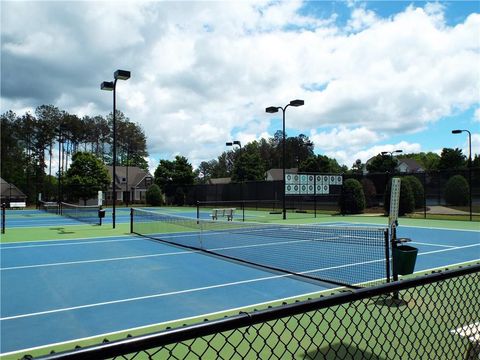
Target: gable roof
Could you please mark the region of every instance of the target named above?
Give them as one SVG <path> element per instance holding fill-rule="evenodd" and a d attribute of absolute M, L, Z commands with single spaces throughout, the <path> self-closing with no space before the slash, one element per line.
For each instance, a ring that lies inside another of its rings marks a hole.
<path fill-rule="evenodd" d="M 421 172 L 425 170 L 423 168 L 416 160 L 408 158 L 403 158 L 405 159 L 398 159 L 399 161 L 397 168 L 398 168 L 402 163 L 406 165 L 409 172 Z"/>
<path fill-rule="evenodd" d="M 17 197 L 23 198 L 21 197 L 26 198 L 26 195 L 19 189 L 14 185 L 7 182 L 2 178 L 0 178 L 0 193 L 2 197 L 6 197 L 19 198 Z"/>
<path fill-rule="evenodd" d="M 126 184 L 128 188 L 136 187 L 147 177 L 151 177 L 153 180 L 153 176 L 147 171 L 135 166 L 128 166 L 128 185 L 122 179 L 127 179 L 127 166 L 116 166 L 116 172 L 115 170 L 116 176 L 115 183 L 117 189 L 124 189 Z M 113 173 L 113 166 L 106 166 L 111 178 Z"/>

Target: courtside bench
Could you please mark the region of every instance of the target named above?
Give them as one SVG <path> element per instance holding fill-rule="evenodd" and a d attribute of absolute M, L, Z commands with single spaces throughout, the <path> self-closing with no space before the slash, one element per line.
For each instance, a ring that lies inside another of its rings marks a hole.
<path fill-rule="evenodd" d="M 26 206 L 26 202 L 10 202 L 9 207 L 11 209 L 18 209 L 25 208 Z"/>
<path fill-rule="evenodd" d="M 212 220 L 218 220 L 218 217 L 227 217 L 227 221 L 231 221 L 233 220 L 234 212 L 237 209 L 235 208 L 219 208 L 217 209 L 212 209 L 212 212 L 210 216 L 212 217 Z"/>

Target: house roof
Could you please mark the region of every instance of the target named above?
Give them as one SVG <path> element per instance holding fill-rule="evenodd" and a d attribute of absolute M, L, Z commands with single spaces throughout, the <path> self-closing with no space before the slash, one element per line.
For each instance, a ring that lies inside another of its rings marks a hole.
<path fill-rule="evenodd" d="M 154 178 L 149 172 L 142 169 L 138 167 L 132 166 L 128 166 L 128 184 L 124 183 L 123 179 L 127 179 L 127 166 L 116 166 L 116 171 L 115 169 L 116 177 L 115 182 L 117 190 L 118 189 L 126 188 L 125 187 L 126 184 L 128 188 L 139 186 L 138 185 L 145 177 L 149 177 Z M 107 166 L 107 169 L 111 177 L 113 173 L 113 166 Z"/>
<path fill-rule="evenodd" d="M 0 193 L 2 197 L 26 197 L 26 195 L 19 189 L 14 185 L 7 182 L 2 178 L 0 178 Z"/>
<path fill-rule="evenodd" d="M 265 172 L 265 177 L 267 181 L 278 181 L 283 180 L 283 169 L 278 169 L 274 168 L 269 170 Z M 285 169 L 286 174 L 287 173 L 291 173 L 295 174 L 298 173 L 298 168 L 291 168 L 289 169 Z"/>
<path fill-rule="evenodd" d="M 399 165 L 403 163 L 407 165 L 408 169 L 408 171 L 413 172 L 423 171 L 424 170 L 422 166 L 415 160 L 413 159 L 405 158 L 403 159 L 399 159 Z"/>

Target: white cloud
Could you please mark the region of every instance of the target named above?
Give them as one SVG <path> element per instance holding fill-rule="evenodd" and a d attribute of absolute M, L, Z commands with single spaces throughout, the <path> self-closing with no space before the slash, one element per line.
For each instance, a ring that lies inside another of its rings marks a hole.
<path fill-rule="evenodd" d="M 377 145 L 358 151 L 354 153 L 346 153 L 341 151 L 329 153 L 336 156 L 338 156 L 337 161 L 350 167 L 358 158 L 364 163 L 369 159 L 379 154 L 383 151 L 394 151 L 398 149 L 403 151 L 403 153 L 414 153 L 421 152 L 422 148 L 420 144 L 416 143 L 409 143 L 405 141 L 400 142 L 395 144 L 391 144 Z"/>
<path fill-rule="evenodd" d="M 474 113 L 474 119 L 476 122 L 480 122 L 480 108 L 477 108 Z"/>
<path fill-rule="evenodd" d="M 339 128 L 335 128 L 330 131 L 317 133 L 317 130 L 312 130 L 309 137 L 314 143 L 317 150 L 320 149 L 330 151 L 342 148 L 358 149 L 363 147 L 367 144 L 377 142 L 381 137 L 379 134 L 364 127 L 349 129 L 344 126 L 340 126 Z"/>
<path fill-rule="evenodd" d="M 132 78 L 118 86 L 117 105 L 132 121 L 140 123 L 147 133 L 149 153 L 170 156 L 181 153 L 194 164 L 217 157 L 224 149 L 224 142 L 238 136 L 242 144 L 268 134 L 272 116 L 264 112 L 265 106 L 286 104 L 293 98 L 305 98 L 305 107 L 288 110 L 288 127 L 310 134 L 317 147 L 351 163 L 356 157 L 369 156 L 375 143 L 390 136 L 421 131 L 443 117 L 478 104 L 480 87 L 478 29 L 480 25 L 480 14 L 472 14 L 462 23 L 453 27 L 445 23 L 443 5 L 435 3 L 420 7 L 411 6 L 397 15 L 384 19 L 372 11 L 352 3 L 352 13 L 347 25 L 341 27 L 334 22 L 335 16 L 321 19 L 300 15 L 301 1 L 273 2 L 265 1 L 231 2 L 122 2 L 122 6 L 107 2 L 2 2 L 2 103 L 18 112 L 46 103 L 52 103 L 68 111 L 91 115 L 106 114 L 111 111 L 111 96 L 99 90 L 100 81 L 111 79 L 114 70 L 120 67 L 132 71 Z M 334 130 L 321 130 L 327 124 Z M 478 108 L 474 117 L 480 121 Z"/>

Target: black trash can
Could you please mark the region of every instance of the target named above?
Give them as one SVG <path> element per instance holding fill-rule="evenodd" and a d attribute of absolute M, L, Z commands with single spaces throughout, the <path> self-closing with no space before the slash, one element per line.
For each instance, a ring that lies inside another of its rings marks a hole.
<path fill-rule="evenodd" d="M 394 262 L 396 266 L 397 273 L 400 275 L 408 275 L 414 272 L 415 265 L 418 252 L 418 249 L 414 247 L 406 245 L 401 245 L 393 248 L 393 252 Z"/>
<path fill-rule="evenodd" d="M 105 218 L 105 211 L 106 213 L 105 209 L 100 209 L 98 212 L 98 217 L 101 219 Z"/>

